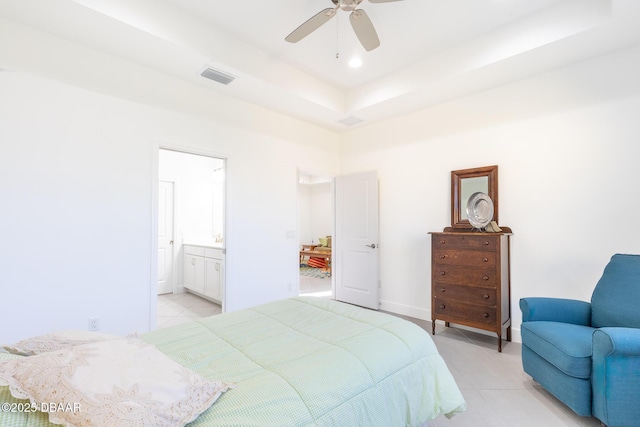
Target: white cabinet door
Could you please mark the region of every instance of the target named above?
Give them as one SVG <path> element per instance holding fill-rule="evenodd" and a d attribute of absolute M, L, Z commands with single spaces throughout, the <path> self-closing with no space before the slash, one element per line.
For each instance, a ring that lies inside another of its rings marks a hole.
<path fill-rule="evenodd" d="M 205 258 L 205 272 L 206 282 L 204 294 L 209 297 L 222 302 L 222 291 L 223 269 L 223 263 L 221 259 L 215 258 Z"/>
<path fill-rule="evenodd" d="M 224 250 L 220 248 L 212 248 L 200 246 L 184 245 L 184 287 L 201 295 L 222 303 L 224 295 Z"/>
<path fill-rule="evenodd" d="M 204 293 L 205 287 L 205 257 L 200 256 L 185 254 L 184 259 L 184 287 L 200 293 Z"/>

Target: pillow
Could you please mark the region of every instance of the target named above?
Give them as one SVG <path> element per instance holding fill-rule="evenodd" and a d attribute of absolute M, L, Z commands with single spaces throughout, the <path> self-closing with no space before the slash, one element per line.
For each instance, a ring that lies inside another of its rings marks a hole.
<path fill-rule="evenodd" d="M 320 246 L 322 246 L 326 247 L 327 245 L 327 238 L 319 238 Z"/>
<path fill-rule="evenodd" d="M 6 345 L 2 347 L 9 353 L 28 356 L 39 354 L 46 352 L 69 348 L 78 345 L 119 338 L 118 336 L 95 332 L 79 330 L 70 330 L 68 331 L 61 331 L 34 337 L 22 340 L 12 345 Z"/>
<path fill-rule="evenodd" d="M 13 396 L 19 399 L 28 399 L 41 410 L 49 413 L 49 421 L 66 426 L 90 425 L 100 427 L 148 426 L 167 427 L 182 426 L 194 420 L 234 384 L 206 380 L 196 373 L 174 362 L 153 346 L 138 340 L 112 339 L 14 360 L 0 361 L 0 385 L 8 385 Z"/>

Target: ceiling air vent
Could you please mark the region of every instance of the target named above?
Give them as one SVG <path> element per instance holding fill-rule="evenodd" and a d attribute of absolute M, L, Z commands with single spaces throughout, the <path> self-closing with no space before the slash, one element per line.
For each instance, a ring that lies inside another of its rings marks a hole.
<path fill-rule="evenodd" d="M 347 126 L 352 126 L 356 124 L 364 122 L 363 121 L 363 120 L 354 116 L 351 116 L 344 119 L 337 121 Z"/>
<path fill-rule="evenodd" d="M 211 68 L 207 68 L 200 74 L 204 77 L 226 85 L 233 81 L 236 77 Z"/>

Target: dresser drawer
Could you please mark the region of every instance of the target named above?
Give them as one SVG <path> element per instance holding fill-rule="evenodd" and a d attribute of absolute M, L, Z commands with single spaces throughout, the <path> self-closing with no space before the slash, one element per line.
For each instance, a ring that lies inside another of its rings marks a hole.
<path fill-rule="evenodd" d="M 441 249 L 433 251 L 433 262 L 436 267 L 437 268 L 444 265 L 464 267 L 472 267 L 492 269 L 496 267 L 496 252 L 475 250 L 477 251 L 468 251 L 452 249 L 448 250 Z"/>
<path fill-rule="evenodd" d="M 461 234 L 459 235 L 451 234 L 445 235 L 434 235 L 432 241 L 434 251 L 436 248 L 466 250 L 496 251 L 498 246 L 498 236 L 482 235 L 477 235 Z"/>
<path fill-rule="evenodd" d="M 443 320 L 451 319 L 451 321 L 455 323 L 456 319 L 461 322 L 488 324 L 496 324 L 496 308 L 460 302 L 455 300 L 435 298 L 435 306 L 433 309 L 437 315 L 442 317 Z"/>
<path fill-rule="evenodd" d="M 459 300 L 474 304 L 485 305 L 491 307 L 496 307 L 497 296 L 496 289 L 462 285 L 436 282 L 433 288 L 433 295 L 436 299 Z"/>
<path fill-rule="evenodd" d="M 433 273 L 434 275 L 432 281 L 442 283 L 449 283 L 469 285 L 475 285 L 495 288 L 498 283 L 498 278 L 495 269 L 483 269 L 461 268 L 458 266 L 443 264 L 435 264 Z"/>

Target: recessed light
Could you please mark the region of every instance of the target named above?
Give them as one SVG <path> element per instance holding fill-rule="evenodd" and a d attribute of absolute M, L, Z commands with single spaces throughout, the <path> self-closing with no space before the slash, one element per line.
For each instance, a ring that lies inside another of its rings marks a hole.
<path fill-rule="evenodd" d="M 350 60 L 348 64 L 350 68 L 357 68 L 361 67 L 363 63 L 361 59 L 359 58 L 354 58 Z"/>

